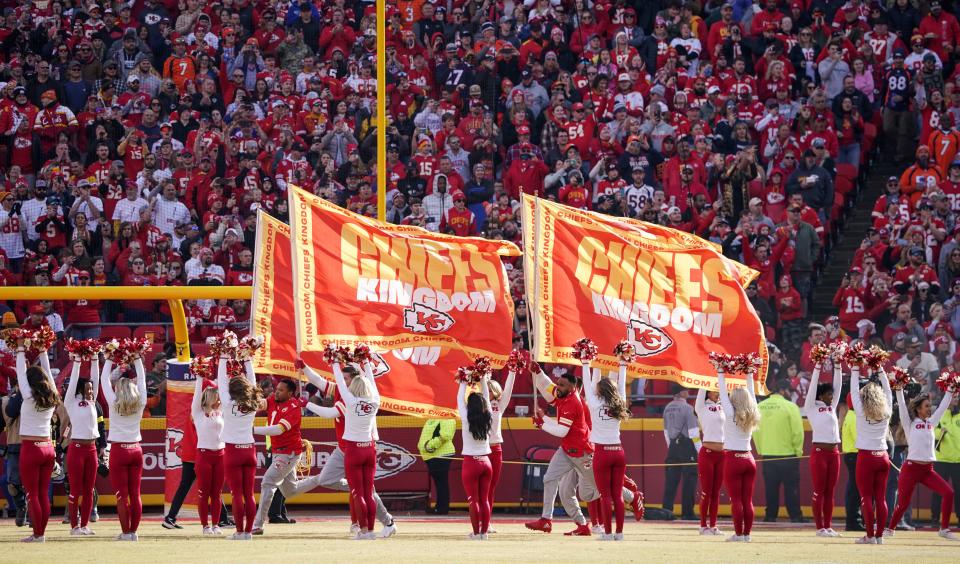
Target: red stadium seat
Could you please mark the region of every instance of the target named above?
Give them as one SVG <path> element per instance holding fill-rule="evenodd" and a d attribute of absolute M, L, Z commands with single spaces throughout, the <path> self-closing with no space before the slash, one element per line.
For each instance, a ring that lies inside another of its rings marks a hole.
<path fill-rule="evenodd" d="M 853 192 L 855 188 L 855 184 L 854 181 L 845 176 L 840 175 L 838 174 L 835 181 L 835 188 L 837 193 L 844 196 Z"/>
<path fill-rule="evenodd" d="M 857 167 L 846 163 L 836 164 L 838 178 L 843 177 L 850 180 L 855 183 L 858 176 L 858 171 Z"/>
<path fill-rule="evenodd" d="M 131 332 L 129 327 L 120 325 L 110 325 L 102 327 L 101 331 L 101 339 L 122 339 L 131 337 Z"/>

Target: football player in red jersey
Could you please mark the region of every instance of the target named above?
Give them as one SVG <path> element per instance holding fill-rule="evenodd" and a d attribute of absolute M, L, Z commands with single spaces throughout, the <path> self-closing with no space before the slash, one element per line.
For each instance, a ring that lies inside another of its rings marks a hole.
<path fill-rule="evenodd" d="M 320 483 L 320 474 L 311 476 L 303 480 L 297 480 L 296 469 L 303 447 L 301 433 L 302 410 L 307 402 L 296 396 L 298 386 L 292 379 L 283 379 L 277 384 L 274 395 L 267 399 L 267 426 L 254 428 L 254 433 L 271 436 L 272 452 L 272 463 L 263 475 L 261 496 L 252 534 L 263 535 L 263 525 L 275 494 L 278 488 L 286 499 L 318 487 Z"/>
<path fill-rule="evenodd" d="M 544 498 L 542 515 L 540 519 L 525 524 L 526 528 L 551 533 L 554 504 L 559 488 L 560 480 L 571 470 L 576 471 L 579 478 L 579 498 L 587 503 L 600 499 L 592 469 L 593 446 L 589 439 L 589 429 L 586 412 L 581 398 L 577 391 L 576 377 L 570 373 L 565 373 L 553 383 L 535 362 L 530 370 L 537 388 L 547 401 L 556 408 L 556 417 L 545 418 L 543 411 L 538 408 L 534 417 L 535 426 L 561 439 L 561 447 L 554 454 L 543 477 L 544 487 Z M 578 504 L 571 499 L 563 498 L 564 508 L 577 524 L 577 528 L 566 534 L 570 536 L 591 536 L 591 530 Z"/>

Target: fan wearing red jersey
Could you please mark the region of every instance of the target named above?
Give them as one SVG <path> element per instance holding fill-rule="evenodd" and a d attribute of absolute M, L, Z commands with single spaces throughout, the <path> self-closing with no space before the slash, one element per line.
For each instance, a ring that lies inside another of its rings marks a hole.
<path fill-rule="evenodd" d="M 543 477 L 544 487 L 542 518 L 525 524 L 526 528 L 550 533 L 552 529 L 552 521 L 555 499 L 559 490 L 560 480 L 572 470 L 577 472 L 579 479 L 579 498 L 588 503 L 599 499 L 600 495 L 597 489 L 592 469 L 594 447 L 589 440 L 590 430 L 586 420 L 586 410 L 577 391 L 576 376 L 565 372 L 555 383 L 545 375 L 538 365 L 534 364 L 531 371 L 537 388 L 547 401 L 556 408 L 556 417 L 545 418 L 543 410 L 538 408 L 533 419 L 536 426 L 561 439 L 561 447 L 554 454 Z M 591 536 L 591 531 L 578 504 L 565 497 L 562 501 L 567 514 L 573 518 L 578 527 L 566 535 L 581 536 Z"/>
<path fill-rule="evenodd" d="M 449 231 L 458 236 L 473 236 L 477 235 L 477 225 L 474 213 L 466 207 L 466 199 L 464 193 L 460 191 L 457 191 L 452 194 L 454 206 L 444 212 L 443 216 L 440 223 L 440 232 L 445 232 Z"/>
<path fill-rule="evenodd" d="M 303 451 L 303 442 L 300 431 L 304 401 L 296 396 L 297 384 L 292 379 L 283 379 L 277 384 L 274 395 L 267 400 L 267 426 L 253 428 L 255 434 L 270 436 L 273 452 L 271 465 L 263 475 L 260 501 L 252 532 L 255 535 L 262 535 L 264 522 L 277 489 L 288 499 L 301 493 L 312 490 L 320 485 L 320 474 L 311 476 L 303 480 L 297 480 L 296 469 L 300 456 Z"/>

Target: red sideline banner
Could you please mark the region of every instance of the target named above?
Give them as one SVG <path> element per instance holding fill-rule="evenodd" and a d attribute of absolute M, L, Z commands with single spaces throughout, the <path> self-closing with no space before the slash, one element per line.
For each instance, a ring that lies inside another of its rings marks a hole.
<path fill-rule="evenodd" d="M 164 449 L 164 477 L 163 481 L 164 505 L 170 504 L 180 483 L 182 464 L 180 456 L 181 443 L 186 426 L 192 425 L 191 404 L 196 380 L 189 374 L 189 364 L 170 359 L 167 363 L 167 397 L 166 401 L 167 419 L 167 428 L 163 443 Z M 197 502 L 195 485 L 191 489 L 184 503 L 184 508 L 190 510 L 195 508 Z"/>

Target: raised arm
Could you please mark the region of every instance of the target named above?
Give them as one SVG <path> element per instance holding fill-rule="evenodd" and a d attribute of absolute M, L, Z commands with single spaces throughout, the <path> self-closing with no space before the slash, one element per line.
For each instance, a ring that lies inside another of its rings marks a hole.
<path fill-rule="evenodd" d="M 100 371 L 99 360 L 98 356 L 96 354 L 91 361 L 90 374 L 90 378 L 93 390 L 93 401 L 96 402 L 98 398 L 99 394 Z"/>
<path fill-rule="evenodd" d="M 107 358 L 104 363 L 101 373 L 100 380 L 105 398 L 108 404 L 111 405 L 115 402 L 115 397 L 110 376 L 113 368 L 113 362 Z"/>
<path fill-rule="evenodd" d="M 457 398 L 457 402 L 458 412 L 460 415 L 461 419 L 465 419 L 466 411 L 465 395 L 467 383 L 461 381 L 458 387 Z"/>
<path fill-rule="evenodd" d="M 932 416 L 930 422 L 933 426 L 937 425 L 951 404 L 953 397 L 953 392 L 948 390 L 944 395 L 937 409 Z"/>
<path fill-rule="evenodd" d="M 858 414 L 862 414 L 862 405 L 860 395 L 860 372 L 858 367 L 855 366 L 851 368 L 850 385 L 851 402 L 854 410 Z"/>
<path fill-rule="evenodd" d="M 589 362 L 584 362 L 582 365 L 582 376 L 583 388 L 585 393 L 586 399 L 589 404 L 595 404 L 599 399 L 597 394 L 596 387 L 598 380 L 603 375 L 597 370 L 591 370 Z"/>
<path fill-rule="evenodd" d="M 252 385 L 256 386 L 257 384 L 256 375 L 253 367 L 252 360 L 246 360 L 244 363 L 245 373 L 248 380 Z"/>
<path fill-rule="evenodd" d="M 230 401 L 231 400 L 229 392 L 229 379 L 227 373 L 227 358 L 222 356 L 218 359 L 217 370 L 217 377 L 218 393 L 220 397 L 222 405 L 226 408 Z"/>
<path fill-rule="evenodd" d="M 911 422 L 911 418 L 910 418 L 906 400 L 902 389 L 898 389 L 896 392 L 898 403 L 898 410 L 901 424 L 905 429 Z"/>
<path fill-rule="evenodd" d="M 552 403 L 556 398 L 552 391 L 554 384 L 541 369 L 535 373 L 531 373 L 534 381 L 534 384 L 547 402 Z"/>
<path fill-rule="evenodd" d="M 28 399 L 32 397 L 32 393 L 26 375 L 26 360 L 24 351 L 20 348 L 16 353 L 16 368 L 17 382 L 23 399 Z"/>
<path fill-rule="evenodd" d="M 516 375 L 514 371 L 508 371 L 508 374 L 503 386 L 501 396 L 499 403 L 501 407 L 501 412 L 507 408 L 512 398 L 513 387 L 515 383 Z"/>
<path fill-rule="evenodd" d="M 200 417 L 204 416 L 201 404 L 203 385 L 202 378 L 195 378 L 195 387 L 191 403 L 191 413 L 195 421 L 198 421 Z"/>
<path fill-rule="evenodd" d="M 704 388 L 699 388 L 697 394 L 695 401 L 695 412 L 699 417 L 705 410 L 705 403 L 707 390 Z"/>
<path fill-rule="evenodd" d="M 74 398 L 76 394 L 77 380 L 79 379 L 81 360 L 75 360 L 71 369 L 71 373 L 67 389 L 64 396 L 65 403 L 69 398 Z"/>
<path fill-rule="evenodd" d="M 754 378 L 752 372 L 748 371 L 746 375 L 745 381 L 747 390 L 750 395 L 756 400 L 756 396 Z"/>
<path fill-rule="evenodd" d="M 802 410 L 805 414 L 811 411 L 815 407 L 816 391 L 821 371 L 821 363 L 817 363 L 812 370 L 811 379 L 809 383 Z"/>
<path fill-rule="evenodd" d="M 56 383 L 52 375 L 48 352 L 47 350 L 43 350 L 38 355 L 40 366 L 44 372 L 49 384 L 56 390 L 57 388 Z"/>
<path fill-rule="evenodd" d="M 147 401 L 146 374 L 142 358 L 138 358 L 133 362 L 137 380 L 137 388 L 140 394 L 141 400 L 141 404 L 145 404 Z"/>
<path fill-rule="evenodd" d="M 380 396 L 373 372 L 372 367 L 372 363 L 365 361 L 361 367 L 362 376 L 367 379 L 371 386 L 373 394 L 371 399 L 376 402 L 379 402 Z"/>
<path fill-rule="evenodd" d="M 626 379 L 627 365 L 624 363 L 620 363 L 618 371 L 617 382 L 617 388 L 622 400 L 625 402 L 627 401 L 626 388 Z"/>
<path fill-rule="evenodd" d="M 321 376 L 308 366 L 304 365 L 301 372 L 306 376 L 308 382 L 316 387 L 320 390 L 321 394 L 325 396 L 329 395 L 335 385 L 325 378 Z"/>
<path fill-rule="evenodd" d="M 843 372 L 842 374 L 842 366 L 839 362 L 834 365 L 834 370 L 833 387 L 834 391 L 832 405 L 833 412 L 835 415 L 841 399 L 842 381 Z"/>
<path fill-rule="evenodd" d="M 724 414 L 728 417 L 734 417 L 734 409 L 730 400 L 725 381 L 725 374 L 722 370 L 718 372 L 718 382 L 721 404 Z"/>
<path fill-rule="evenodd" d="M 481 395 L 488 411 L 490 408 L 490 400 L 489 387 L 488 383 L 489 381 L 489 377 L 482 377 L 481 380 Z"/>
<path fill-rule="evenodd" d="M 339 363 L 336 362 L 332 364 L 332 368 L 335 378 L 337 388 L 343 401 L 347 404 L 352 405 L 356 404 L 357 400 L 347 386 Z"/>
<path fill-rule="evenodd" d="M 887 400 L 888 404 L 893 404 L 893 395 L 885 369 L 881 366 L 879 369 L 880 382 Z"/>

